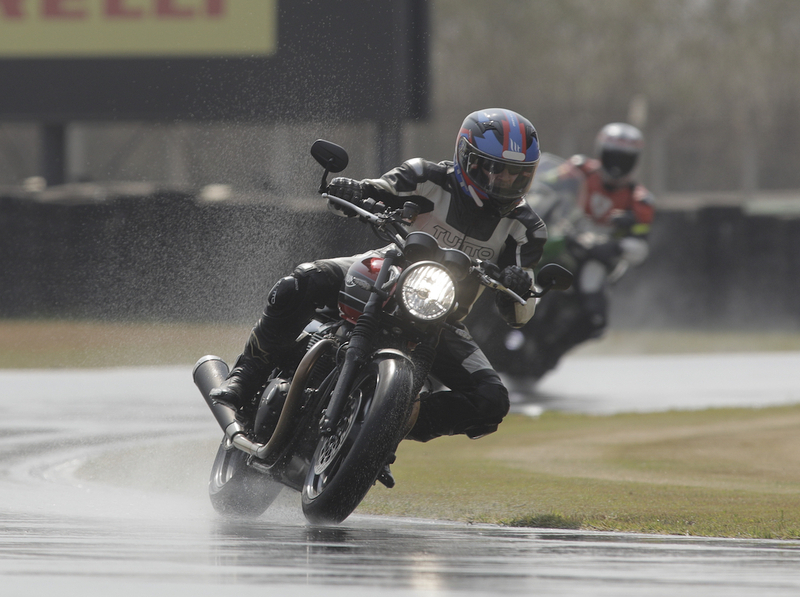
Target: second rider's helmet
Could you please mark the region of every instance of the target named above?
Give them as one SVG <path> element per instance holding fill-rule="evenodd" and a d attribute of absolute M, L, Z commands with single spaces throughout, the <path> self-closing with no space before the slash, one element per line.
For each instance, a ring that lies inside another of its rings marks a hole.
<path fill-rule="evenodd" d="M 641 132 L 634 126 L 623 123 L 611 123 L 603 127 L 597 135 L 595 146 L 596 154 L 601 163 L 604 174 L 613 181 L 620 181 L 629 175 L 636 165 L 639 156 L 644 146 L 644 140 Z"/>
<path fill-rule="evenodd" d="M 540 151 L 537 132 L 530 121 L 515 112 L 504 109 L 485 109 L 470 114 L 463 122 L 456 142 L 454 162 L 455 175 L 461 188 L 475 200 L 478 205 L 497 215 L 504 216 L 513 210 L 530 188 L 540 157 Z"/>

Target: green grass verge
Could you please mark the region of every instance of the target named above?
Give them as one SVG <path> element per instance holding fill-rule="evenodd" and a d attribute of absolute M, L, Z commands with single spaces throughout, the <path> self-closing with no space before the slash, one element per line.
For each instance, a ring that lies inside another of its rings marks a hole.
<path fill-rule="evenodd" d="M 50 320 L 0 320 L 0 368 L 95 368 L 127 366 L 190 365 L 206 354 L 215 354 L 231 361 L 241 351 L 250 329 L 247 325 L 225 325 L 186 323 L 153 323 Z"/>
<path fill-rule="evenodd" d="M 438 439 L 426 444 L 402 442 L 393 470 L 398 482 L 391 491 L 376 485 L 360 508 L 362 512 L 534 527 L 582 529 L 725 537 L 799 539 L 800 533 L 800 406 L 762 409 L 725 409 L 690 412 L 599 416 L 547 413 L 536 419 L 510 415 L 496 434 L 474 441 L 461 437 Z"/>

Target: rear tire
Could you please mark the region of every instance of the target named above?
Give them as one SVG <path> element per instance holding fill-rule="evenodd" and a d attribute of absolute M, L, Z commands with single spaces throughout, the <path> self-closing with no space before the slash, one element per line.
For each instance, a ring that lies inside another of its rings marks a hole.
<path fill-rule="evenodd" d="M 371 363 L 357 379 L 351 390 L 337 428 L 333 435 L 320 438 L 302 491 L 302 505 L 304 514 L 308 521 L 315 524 L 340 523 L 350 515 L 364 498 L 401 440 L 400 434 L 409 414 L 413 388 L 413 367 L 409 362 L 399 359 L 386 359 Z"/>
<path fill-rule="evenodd" d="M 216 456 L 212 469 L 209 484 L 209 495 L 212 505 L 217 512 L 225 516 L 240 518 L 256 518 L 265 512 L 281 491 L 282 485 L 247 466 L 247 454 L 235 448 L 226 448 L 224 438 Z"/>

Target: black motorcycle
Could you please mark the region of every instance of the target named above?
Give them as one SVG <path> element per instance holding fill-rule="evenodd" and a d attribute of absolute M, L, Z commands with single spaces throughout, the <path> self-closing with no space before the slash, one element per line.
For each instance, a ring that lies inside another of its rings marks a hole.
<path fill-rule="evenodd" d="M 225 379 L 229 368 L 218 356 L 200 358 L 193 371 L 194 380 L 225 434 L 212 468 L 209 490 L 212 506 L 222 514 L 255 517 L 265 512 L 284 486 L 302 493 L 302 513 L 312 523 L 340 523 L 351 514 L 378 480 L 389 484 L 384 472 L 398 445 L 414 425 L 425 386 L 436 382 L 429 377 L 440 332 L 467 333 L 459 323 L 458 301 L 461 286 L 478 284 L 509 295 L 520 302 L 569 287 L 572 277 L 569 271 L 555 264 L 541 269 L 537 278 L 538 291 L 522 298 L 492 278 L 497 268 L 493 264 L 474 260 L 459 250 L 441 247 L 429 233 L 407 230 L 420 211 L 411 201 L 396 211 L 369 199 L 356 205 L 326 193 L 328 174 L 343 171 L 349 160 L 344 148 L 320 139 L 311 148 L 312 155 L 325 169 L 319 191 L 325 199 L 353 212 L 391 246 L 382 258 L 370 258 L 354 264 L 344 279 L 337 310 L 319 309 L 296 341 L 290 367 L 274 370 L 263 392 L 252 428 L 246 428 L 236 419 L 234 408 L 211 399 L 209 393 Z"/>

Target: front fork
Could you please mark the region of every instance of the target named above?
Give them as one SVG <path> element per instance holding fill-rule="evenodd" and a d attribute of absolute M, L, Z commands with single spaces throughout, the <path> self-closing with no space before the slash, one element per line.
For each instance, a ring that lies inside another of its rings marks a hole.
<path fill-rule="evenodd" d="M 320 432 L 324 435 L 330 435 L 336 427 L 337 422 L 341 416 L 350 388 L 362 366 L 366 363 L 373 349 L 375 337 L 379 330 L 379 315 L 383 307 L 383 303 L 387 296 L 386 292 L 381 289 L 389 279 L 392 265 L 399 259 L 400 253 L 391 249 L 386 255 L 372 291 L 363 312 L 359 317 L 351 334 L 340 374 L 330 400 L 320 422 Z"/>

